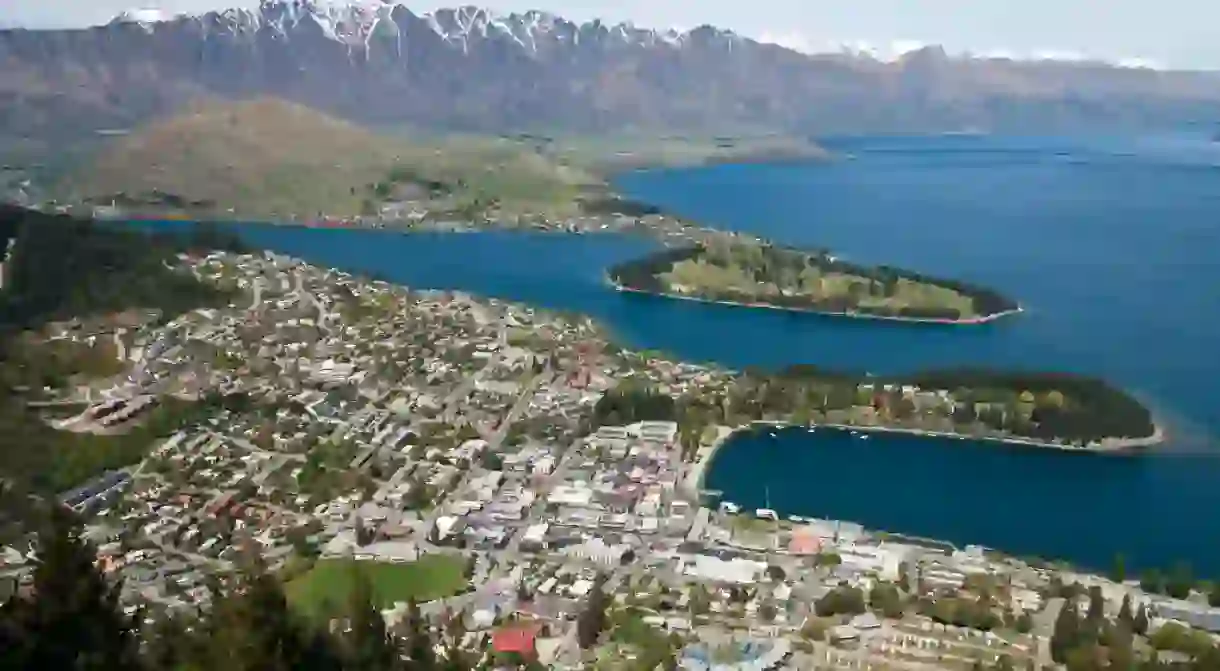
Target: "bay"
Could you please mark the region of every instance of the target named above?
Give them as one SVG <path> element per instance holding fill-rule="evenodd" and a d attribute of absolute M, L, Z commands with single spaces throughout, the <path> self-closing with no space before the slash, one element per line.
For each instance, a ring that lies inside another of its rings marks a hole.
<path fill-rule="evenodd" d="M 1220 432 L 1220 309 L 1220 147 L 1192 137 L 1110 138 L 873 137 L 834 140 L 830 146 L 851 160 L 800 165 L 727 165 L 696 169 L 642 171 L 619 176 L 616 186 L 627 195 L 719 227 L 755 232 L 784 243 L 827 247 L 855 261 L 890 264 L 990 285 L 1021 300 L 1027 313 L 978 328 L 887 324 L 700 304 L 618 294 L 602 284 L 605 267 L 650 250 L 646 241 L 618 236 L 506 233 L 402 234 L 379 231 L 250 226 L 239 229 L 250 244 L 420 288 L 451 288 L 588 314 L 602 321 L 626 344 L 663 350 L 688 360 L 768 367 L 806 363 L 878 374 L 966 364 L 1096 374 L 1130 389 L 1151 405 L 1172 432 L 1169 443 L 1137 457 L 1109 457 L 902 436 L 876 436 L 864 442 L 830 432 L 781 432 L 775 440 L 746 435 L 724 447 L 708 475 L 708 485 L 744 506 L 761 507 L 767 494 L 780 513 L 851 519 L 875 527 L 1104 567 L 1121 551 L 1132 565 L 1162 566 L 1185 560 L 1203 574 L 1220 572 L 1220 461 L 1213 436 Z"/>

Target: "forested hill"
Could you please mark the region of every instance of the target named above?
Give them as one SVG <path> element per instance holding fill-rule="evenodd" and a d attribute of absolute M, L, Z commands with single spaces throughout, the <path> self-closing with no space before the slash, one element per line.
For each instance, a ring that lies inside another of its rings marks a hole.
<path fill-rule="evenodd" d="M 25 402 L 45 386 L 64 388 L 74 375 L 103 371 L 110 375 L 120 363 L 70 339 L 50 341 L 41 332 L 49 322 L 61 319 L 99 317 L 131 309 L 154 310 L 168 318 L 201 306 L 228 303 L 229 296 L 165 265 L 178 253 L 193 248 L 216 249 L 233 244 L 206 227 L 186 236 L 147 233 L 121 224 L 105 224 L 0 205 L 0 238 L 11 254 L 4 266 L 4 285 L 0 292 L 0 477 L 14 494 L 11 500 L 25 500 L 24 492 L 53 495 L 110 469 L 126 466 L 139 460 L 152 443 L 195 415 L 200 406 L 169 400 L 150 413 L 149 419 L 129 434 L 108 436 L 57 431 Z M 0 505 L 0 537 L 27 514 L 8 503 Z"/>
<path fill-rule="evenodd" d="M 179 252 L 191 248 L 234 248 L 237 243 L 208 228 L 200 228 L 187 237 L 141 231 L 115 223 L 100 223 L 0 204 L 0 238 L 12 242 L 4 269 L 3 289 L 0 293 L 0 329 L 7 330 L 35 327 L 46 320 L 117 311 L 135 307 L 177 313 L 217 299 L 216 291 L 164 266 Z"/>

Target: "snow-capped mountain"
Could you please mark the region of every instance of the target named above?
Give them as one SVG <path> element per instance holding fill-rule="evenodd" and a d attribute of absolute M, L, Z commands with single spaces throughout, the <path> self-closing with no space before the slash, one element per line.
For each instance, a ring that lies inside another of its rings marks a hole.
<path fill-rule="evenodd" d="M 170 17 L 154 10 L 127 11 L 106 25 L 82 30 L 0 31 L 0 130 L 27 135 L 63 135 L 66 129 L 120 128 L 174 110 L 199 97 L 280 96 L 364 123 L 430 125 L 483 130 L 610 130 L 628 128 L 729 132 L 748 128 L 790 132 L 903 131 L 1117 125 L 1166 126 L 1220 116 L 1220 75 L 1121 68 L 1094 62 L 1022 61 L 948 54 L 938 47 L 909 48 L 897 58 L 882 58 L 866 44 L 811 54 L 708 26 L 685 30 L 652 30 L 627 23 L 575 22 L 539 10 L 501 15 L 471 5 L 417 14 L 401 4 L 375 1 L 266 0 L 257 7 Z"/>

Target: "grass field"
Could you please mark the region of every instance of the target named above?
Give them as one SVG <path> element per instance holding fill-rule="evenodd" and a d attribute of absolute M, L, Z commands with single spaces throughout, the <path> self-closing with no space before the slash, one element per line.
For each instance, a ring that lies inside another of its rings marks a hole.
<path fill-rule="evenodd" d="M 316 616 L 344 607 L 357 571 L 367 576 L 371 583 L 376 604 L 380 608 L 389 608 L 397 602 L 415 599 L 418 603 L 458 594 L 468 584 L 464 574 L 464 562 L 461 557 L 439 554 L 429 554 L 414 562 L 403 564 L 349 560 L 319 560 L 311 570 L 287 583 L 286 592 L 291 603 L 307 615 Z"/>

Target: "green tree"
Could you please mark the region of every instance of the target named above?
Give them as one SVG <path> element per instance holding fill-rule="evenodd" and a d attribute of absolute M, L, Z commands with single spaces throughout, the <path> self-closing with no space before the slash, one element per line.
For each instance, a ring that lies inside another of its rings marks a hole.
<path fill-rule="evenodd" d="M 348 615 L 348 626 L 343 638 L 344 671 L 393 671 L 401 667 L 401 656 L 396 640 L 387 630 L 384 619 L 375 605 L 372 585 L 367 575 L 354 563 L 351 568 L 352 574 L 352 588 L 349 594 Z"/>
<path fill-rule="evenodd" d="M 1133 638 L 1131 630 L 1125 625 L 1119 624 L 1114 630 L 1108 649 L 1108 669 L 1115 671 L 1129 671 L 1135 668 L 1136 657 L 1133 648 Z"/>
<path fill-rule="evenodd" d="M 248 556 L 240 574 L 224 589 L 214 585 L 213 607 L 200 624 L 200 633 L 205 639 L 198 656 L 191 660 L 187 667 L 201 671 L 215 669 L 231 671 L 339 671 L 341 663 L 334 641 L 322 632 L 312 628 L 291 611 L 279 581 L 267 572 L 261 560 L 255 556 Z"/>
<path fill-rule="evenodd" d="M 11 598 L 0 610 L 0 618 L 4 647 L 0 651 L 0 669 L 61 669 L 77 671 L 122 671 L 140 669 L 139 642 L 136 618 L 125 615 L 119 601 L 121 585 L 110 580 L 96 568 L 96 551 L 82 535 L 81 522 L 71 513 L 56 505 L 37 537 L 32 598 Z"/>
<path fill-rule="evenodd" d="M 697 585 L 692 588 L 689 599 L 689 607 L 692 617 L 698 617 L 704 615 L 710 611 L 710 596 L 705 588 L 701 585 Z"/>
<path fill-rule="evenodd" d="M 1115 582 L 1122 583 L 1126 580 L 1127 576 L 1126 560 L 1124 555 L 1120 553 L 1115 555 L 1111 572 L 1111 579 Z"/>
<path fill-rule="evenodd" d="M 607 620 L 607 609 L 609 605 L 609 597 L 604 592 L 605 580 L 604 575 L 599 575 L 595 581 L 587 599 L 585 607 L 578 616 L 577 623 L 577 639 L 581 648 L 587 650 L 595 646 L 606 626 Z"/>
<path fill-rule="evenodd" d="M 884 617 L 894 619 L 901 618 L 905 610 L 901 595 L 895 585 L 879 582 L 871 590 L 869 596 L 869 605 Z"/>
<path fill-rule="evenodd" d="M 1092 628 L 1097 628 L 1105 619 L 1105 600 L 1101 588 L 1096 585 L 1089 587 L 1089 600 L 1086 618 Z"/>
<path fill-rule="evenodd" d="M 864 593 L 858 588 L 846 586 L 841 586 L 832 590 L 815 603 L 815 612 L 820 617 L 826 617 L 839 614 L 857 614 L 864 613 L 867 609 Z"/>
<path fill-rule="evenodd" d="M 1149 626 L 1149 618 L 1144 605 L 1140 604 L 1133 621 L 1132 626 L 1133 632 L 1142 636 L 1147 634 Z"/>
<path fill-rule="evenodd" d="M 1179 599 L 1185 599 L 1189 597 L 1194 586 L 1194 581 L 1189 564 L 1182 562 L 1175 565 L 1164 585 L 1165 591 L 1169 596 Z"/>
<path fill-rule="evenodd" d="M 1150 569 L 1141 574 L 1140 586 L 1143 591 L 1152 594 L 1159 594 L 1164 592 L 1166 587 L 1166 582 L 1164 577 L 1160 572 L 1155 569 Z"/>
<path fill-rule="evenodd" d="M 1069 653 L 1078 646 L 1081 627 L 1074 603 L 1066 600 L 1062 605 L 1055 621 L 1050 645 L 1052 658 L 1055 662 L 1062 664 L 1067 663 Z"/>
<path fill-rule="evenodd" d="M 1134 618 L 1131 605 L 1130 594 L 1125 594 L 1123 598 L 1117 618 L 1117 623 L 1121 626 L 1126 626 L 1129 630 L 1133 628 Z"/>
<path fill-rule="evenodd" d="M 407 656 L 410 661 L 409 668 L 413 670 L 429 671 L 438 667 L 432 639 L 427 621 L 423 617 L 417 603 L 413 598 L 408 603 L 407 613 L 403 623 L 405 633 Z"/>

